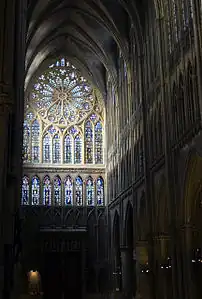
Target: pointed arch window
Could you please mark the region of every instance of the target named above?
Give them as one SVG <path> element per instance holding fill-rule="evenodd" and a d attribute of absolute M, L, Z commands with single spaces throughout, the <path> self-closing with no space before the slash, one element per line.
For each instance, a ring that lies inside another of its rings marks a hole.
<path fill-rule="evenodd" d="M 83 203 L 83 182 L 81 177 L 77 177 L 75 180 L 75 201 L 76 205 L 82 205 Z"/>
<path fill-rule="evenodd" d="M 85 125 L 85 163 L 90 164 L 94 163 L 93 162 L 93 130 L 91 121 L 87 121 Z"/>
<path fill-rule="evenodd" d="M 64 141 L 64 163 L 71 164 L 72 162 L 72 137 L 70 135 L 66 135 Z"/>
<path fill-rule="evenodd" d="M 29 178 L 26 176 L 24 176 L 22 180 L 22 190 L 21 199 L 22 205 L 28 205 L 29 203 Z"/>
<path fill-rule="evenodd" d="M 38 177 L 36 176 L 35 175 L 32 179 L 32 205 L 39 205 L 40 201 L 40 181 Z"/>
<path fill-rule="evenodd" d="M 94 185 L 92 177 L 89 177 L 86 182 L 86 199 L 87 205 L 94 205 Z"/>
<path fill-rule="evenodd" d="M 43 182 L 43 204 L 46 205 L 51 205 L 51 184 L 49 176 L 45 176 Z"/>
<path fill-rule="evenodd" d="M 72 178 L 69 176 L 67 176 L 64 183 L 65 189 L 65 205 L 69 205 L 73 204 L 73 185 Z"/>
<path fill-rule="evenodd" d="M 31 143 L 32 141 L 32 162 L 35 163 L 39 163 L 40 154 L 39 149 L 39 142 L 40 130 L 40 126 L 38 121 L 36 120 L 34 120 L 33 124 L 32 122 L 32 127 L 31 132 L 32 138 Z"/>
<path fill-rule="evenodd" d="M 61 155 L 60 142 L 60 138 L 59 134 L 56 134 L 53 138 L 53 150 L 52 148 L 53 156 L 53 163 L 60 163 L 61 161 Z"/>
<path fill-rule="evenodd" d="M 78 135 L 77 135 L 74 140 L 74 163 L 76 164 L 80 164 L 82 161 L 82 141 L 80 136 Z"/>
<path fill-rule="evenodd" d="M 103 205 L 104 205 L 104 180 L 100 177 L 99 177 L 96 182 L 96 198 L 97 204 L 98 206 Z"/>
<path fill-rule="evenodd" d="M 55 176 L 54 181 L 54 204 L 57 205 L 61 205 L 61 180 L 59 176 L 57 176 L 59 175 Z"/>
<path fill-rule="evenodd" d="M 23 129 L 23 161 L 26 162 L 30 161 L 30 127 L 29 123 L 25 120 L 24 122 Z"/>
<path fill-rule="evenodd" d="M 98 121 L 95 126 L 95 164 L 102 164 L 103 162 L 103 132 L 102 123 L 99 121 Z"/>
<path fill-rule="evenodd" d="M 43 162 L 48 163 L 52 162 L 51 161 L 51 136 L 50 138 L 49 134 L 46 134 L 43 139 Z"/>

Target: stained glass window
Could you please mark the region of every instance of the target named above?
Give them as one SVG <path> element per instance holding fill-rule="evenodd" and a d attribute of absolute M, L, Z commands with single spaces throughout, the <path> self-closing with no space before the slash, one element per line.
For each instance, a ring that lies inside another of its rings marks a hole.
<path fill-rule="evenodd" d="M 59 176 L 56 176 L 54 179 L 54 204 L 56 205 L 60 205 L 61 203 L 61 180 Z"/>
<path fill-rule="evenodd" d="M 77 177 L 75 180 L 75 201 L 76 205 L 82 205 L 83 201 L 83 182 L 81 178 L 82 177 Z"/>
<path fill-rule="evenodd" d="M 96 182 L 96 197 L 97 205 L 103 205 L 104 203 L 104 182 L 102 178 L 100 177 L 99 177 Z"/>
<path fill-rule="evenodd" d="M 64 163 L 66 163 L 71 164 L 72 162 L 72 137 L 68 135 L 66 135 L 64 141 Z"/>
<path fill-rule="evenodd" d="M 94 205 L 94 186 L 93 179 L 90 177 L 89 177 L 86 182 L 86 199 L 87 205 Z"/>
<path fill-rule="evenodd" d="M 24 176 L 22 180 L 22 190 L 21 199 L 22 205 L 28 205 L 29 203 L 29 178 L 26 176 Z"/>
<path fill-rule="evenodd" d="M 78 134 L 75 138 L 74 143 L 74 163 L 76 164 L 80 164 L 82 161 L 82 143 L 81 138 Z"/>
<path fill-rule="evenodd" d="M 43 204 L 46 205 L 50 205 L 51 203 L 51 184 L 49 176 L 45 176 L 43 182 Z"/>
<path fill-rule="evenodd" d="M 40 199 L 40 181 L 38 177 L 36 176 L 35 175 L 32 179 L 32 205 L 39 205 Z"/>
<path fill-rule="evenodd" d="M 53 163 L 59 163 L 61 162 L 61 158 L 60 156 L 61 152 L 60 145 L 60 138 L 59 134 L 56 134 L 53 139 Z"/>
<path fill-rule="evenodd" d="M 24 162 L 26 162 L 30 161 L 30 127 L 29 123 L 25 120 L 24 122 L 23 129 L 23 158 Z"/>
<path fill-rule="evenodd" d="M 89 164 L 93 163 L 93 134 L 92 123 L 89 121 L 87 121 L 85 125 L 85 161 L 88 165 Z"/>
<path fill-rule="evenodd" d="M 95 163 L 98 164 L 102 164 L 103 162 L 103 134 L 102 123 L 99 121 L 98 121 L 95 126 Z"/>
<path fill-rule="evenodd" d="M 73 184 L 72 180 L 70 176 L 67 176 L 64 183 L 65 189 L 65 205 L 69 205 L 73 204 Z"/>
<path fill-rule="evenodd" d="M 43 162 L 48 163 L 52 162 L 51 161 L 51 139 L 49 135 L 50 134 L 46 134 L 43 139 Z"/>
<path fill-rule="evenodd" d="M 103 105 L 101 101 L 101 96 L 98 90 L 92 87 L 85 78 L 81 75 L 80 71 L 64 58 L 60 58 L 49 66 L 34 82 L 30 96 L 26 99 L 24 128 L 23 151 L 23 158 L 25 162 L 46 163 L 51 163 L 80 164 L 84 161 L 86 164 L 103 163 L 103 130 L 102 126 L 103 120 Z"/>
<path fill-rule="evenodd" d="M 39 161 L 40 156 L 39 147 L 39 142 L 40 130 L 40 126 L 38 121 L 37 120 L 33 120 L 35 121 L 32 124 L 32 129 L 31 133 L 32 139 L 32 162 L 38 163 Z"/>

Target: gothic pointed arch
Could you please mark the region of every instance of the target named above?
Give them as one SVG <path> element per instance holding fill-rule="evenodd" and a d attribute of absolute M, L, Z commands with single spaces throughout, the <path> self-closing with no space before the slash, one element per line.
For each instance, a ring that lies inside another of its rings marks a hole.
<path fill-rule="evenodd" d="M 56 59 L 51 58 L 47 63 L 45 68 L 38 70 L 30 82 L 29 89 L 26 93 L 24 114 L 23 141 L 23 162 L 24 174 L 28 168 L 32 176 L 40 172 L 41 183 L 35 178 L 35 185 L 31 189 L 31 201 L 33 205 L 43 204 L 44 205 L 58 205 L 67 206 L 75 204 L 79 206 L 84 205 L 92 206 L 96 205 L 100 207 L 104 205 L 104 191 L 105 169 L 104 153 L 105 115 L 104 103 L 100 91 L 96 88 L 94 84 L 86 79 L 81 72 L 78 66 L 73 65 L 66 57 L 59 57 Z M 94 178 L 94 173 L 97 173 L 97 182 Z M 85 172 L 85 178 L 81 174 Z M 24 203 L 27 202 L 24 195 Z M 60 173 L 65 173 L 64 177 Z"/>

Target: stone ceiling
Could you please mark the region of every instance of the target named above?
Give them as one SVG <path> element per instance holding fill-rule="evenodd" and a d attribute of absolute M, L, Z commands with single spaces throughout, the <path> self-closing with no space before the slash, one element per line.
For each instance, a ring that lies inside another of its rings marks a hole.
<path fill-rule="evenodd" d="M 131 17 L 135 17 L 139 18 L 135 7 L 131 0 L 47 0 L 29 0 L 28 17 L 27 47 L 26 52 L 26 74 L 25 87 L 27 88 L 36 72 L 49 64 L 50 60 L 60 56 L 67 56 L 69 60 L 82 70 L 86 76 L 105 94 L 105 75 L 107 71 L 115 83 L 117 76 L 117 68 L 116 64 L 118 49 L 120 49 L 125 60 L 127 61 L 129 53 L 128 37 L 130 29 L 129 25 Z"/>

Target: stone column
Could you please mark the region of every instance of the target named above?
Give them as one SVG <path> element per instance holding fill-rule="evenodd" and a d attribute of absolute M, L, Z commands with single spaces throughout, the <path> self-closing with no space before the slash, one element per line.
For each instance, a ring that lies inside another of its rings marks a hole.
<path fill-rule="evenodd" d="M 133 284 L 136 282 L 134 281 L 133 280 L 133 258 L 132 253 L 133 255 L 131 248 L 126 247 L 122 247 L 121 250 L 122 269 L 122 287 L 124 298 L 132 298 L 133 290 Z"/>
<path fill-rule="evenodd" d="M 169 237 L 168 237 L 164 235 L 161 235 L 154 237 L 154 257 L 156 262 L 155 265 L 154 273 L 156 281 L 155 284 L 156 294 L 156 298 L 159 299 L 172 299 L 173 297 L 173 292 L 174 288 L 172 278 L 172 260 L 170 255 L 170 251 L 169 247 L 170 241 Z"/>
<path fill-rule="evenodd" d="M 183 266 L 182 273 L 184 274 L 184 278 L 183 285 L 184 294 L 183 294 L 185 299 L 189 299 L 194 298 L 194 287 L 192 279 L 192 264 L 193 254 L 192 250 L 193 230 L 192 226 L 189 224 L 185 224 L 181 229 L 181 246 L 182 252 Z"/>
<path fill-rule="evenodd" d="M 137 289 L 135 298 L 138 299 L 142 298 L 143 299 L 147 299 L 151 298 L 151 290 L 150 286 L 151 282 L 151 270 L 149 266 L 148 250 L 148 246 L 147 242 L 141 241 L 139 241 L 136 248 L 136 269 L 137 285 Z"/>

